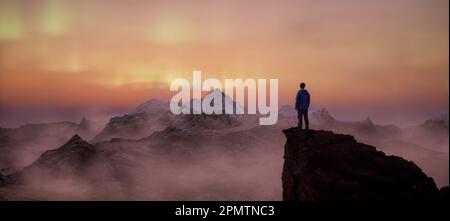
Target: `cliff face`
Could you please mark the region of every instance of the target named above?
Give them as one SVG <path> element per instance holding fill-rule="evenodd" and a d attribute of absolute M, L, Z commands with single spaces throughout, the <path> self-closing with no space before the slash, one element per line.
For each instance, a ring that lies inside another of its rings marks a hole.
<path fill-rule="evenodd" d="M 352 136 L 348 135 L 335 134 L 327 131 L 307 131 L 296 128 L 291 128 L 283 131 L 287 138 L 285 146 L 284 162 L 282 178 L 283 192 L 283 201 L 310 200 L 408 200 L 437 199 L 440 195 L 433 179 L 427 176 L 412 162 L 396 156 L 388 156 L 371 146 L 357 142 Z"/>

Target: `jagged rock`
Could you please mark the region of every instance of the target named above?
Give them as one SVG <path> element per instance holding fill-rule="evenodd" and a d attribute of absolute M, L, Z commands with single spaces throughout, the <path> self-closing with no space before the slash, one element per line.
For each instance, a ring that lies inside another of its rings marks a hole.
<path fill-rule="evenodd" d="M 205 114 L 202 110 L 196 110 L 193 103 L 198 102 L 204 102 L 205 97 L 200 100 L 196 99 L 192 99 L 190 102 L 190 108 L 189 112 L 194 113 L 194 109 L 201 114 L 182 114 L 177 116 L 171 124 L 171 126 L 189 130 L 220 130 L 229 128 L 233 127 L 237 127 L 241 125 L 238 115 L 232 114 Z M 221 113 L 226 113 L 226 106 L 231 106 L 234 113 L 239 110 L 244 111 L 243 105 L 233 101 L 232 98 L 227 95 L 221 91 L 216 89 L 210 92 L 206 95 L 217 98 L 220 98 L 221 102 L 221 108 L 216 110 Z M 209 105 L 214 106 L 215 100 L 211 100 Z"/>
<path fill-rule="evenodd" d="M 90 126 L 91 122 L 89 121 L 88 121 L 84 116 L 78 125 L 77 130 L 90 130 Z"/>
<path fill-rule="evenodd" d="M 194 130 L 220 130 L 240 126 L 241 122 L 237 118 L 232 115 L 219 114 L 212 114 L 210 115 L 202 113 L 203 114 L 196 114 L 182 115 L 174 121 L 174 126 L 185 129 Z"/>
<path fill-rule="evenodd" d="M 41 172 L 43 171 L 52 175 L 59 176 L 63 176 L 69 174 L 81 174 L 86 169 L 95 161 L 96 151 L 93 146 L 85 141 L 80 137 L 78 135 L 74 135 L 71 139 L 67 141 L 64 145 L 58 148 L 53 150 L 49 150 L 45 152 L 33 163 L 29 166 L 24 168 L 21 175 L 25 175 L 33 173 L 37 171 Z"/>
<path fill-rule="evenodd" d="M 377 134 L 378 132 L 376 127 L 372 120 L 368 117 L 363 121 L 358 124 L 357 125 L 357 130 L 363 133 L 368 134 Z"/>
<path fill-rule="evenodd" d="M 374 147 L 358 142 L 350 135 L 335 134 L 327 131 L 301 130 L 297 128 L 291 128 L 283 131 L 287 138 L 285 149 L 283 172 L 282 176 L 283 192 L 283 200 L 289 201 L 296 200 L 308 201 L 315 200 L 414 200 L 439 199 L 439 192 L 432 178 L 424 174 L 421 169 L 412 162 L 396 156 L 386 156 L 382 151 L 377 151 Z"/>
<path fill-rule="evenodd" d="M 115 117 L 111 118 L 102 131 L 91 140 L 92 143 L 109 140 L 113 138 L 133 139 L 137 139 L 142 138 L 148 136 L 154 132 L 162 130 L 167 126 L 166 124 L 172 120 L 173 116 L 170 111 L 156 110 L 147 110 L 144 112 L 138 112 L 124 115 L 119 117 Z"/>

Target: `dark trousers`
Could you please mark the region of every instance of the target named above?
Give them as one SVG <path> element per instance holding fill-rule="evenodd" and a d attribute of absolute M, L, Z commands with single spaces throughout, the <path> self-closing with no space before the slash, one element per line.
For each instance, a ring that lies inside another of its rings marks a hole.
<path fill-rule="evenodd" d="M 309 129 L 309 124 L 308 113 L 308 109 L 299 109 L 298 112 L 298 127 L 301 129 L 303 125 L 303 118 L 305 122 L 306 129 Z"/>

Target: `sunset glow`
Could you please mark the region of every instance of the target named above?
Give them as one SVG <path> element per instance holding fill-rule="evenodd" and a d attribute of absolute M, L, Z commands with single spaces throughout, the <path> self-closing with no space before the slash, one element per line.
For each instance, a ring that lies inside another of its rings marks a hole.
<path fill-rule="evenodd" d="M 31 108 L 112 107 L 129 109 L 150 98 L 156 98 L 168 101 L 173 93 L 169 91 L 170 82 L 177 78 L 190 78 L 193 70 L 202 70 L 205 76 L 221 79 L 230 78 L 279 78 L 279 104 L 292 104 L 299 82 L 305 81 L 313 95 L 314 105 L 347 110 L 353 109 L 366 116 L 377 111 L 401 114 L 405 111 L 415 111 L 414 115 L 444 111 L 448 111 L 449 79 L 448 51 L 449 45 L 448 0 L 402 0 L 362 1 L 356 0 L 334 1 L 250 1 L 182 1 L 169 3 L 146 1 L 67 1 L 63 0 L 11 1 L 0 0 L 0 107 L 5 110 L 17 108 Z"/>

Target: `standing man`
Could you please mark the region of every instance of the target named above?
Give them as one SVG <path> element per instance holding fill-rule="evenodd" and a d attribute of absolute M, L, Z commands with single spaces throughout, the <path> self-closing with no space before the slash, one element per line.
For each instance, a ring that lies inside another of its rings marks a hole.
<path fill-rule="evenodd" d="M 300 85 L 300 89 L 297 93 L 296 98 L 295 110 L 298 111 L 298 126 L 301 130 L 302 129 L 303 121 L 304 118 L 306 128 L 307 130 L 309 129 L 308 110 L 308 109 L 310 105 L 310 96 L 308 92 L 305 88 L 305 83 L 301 83 Z"/>

